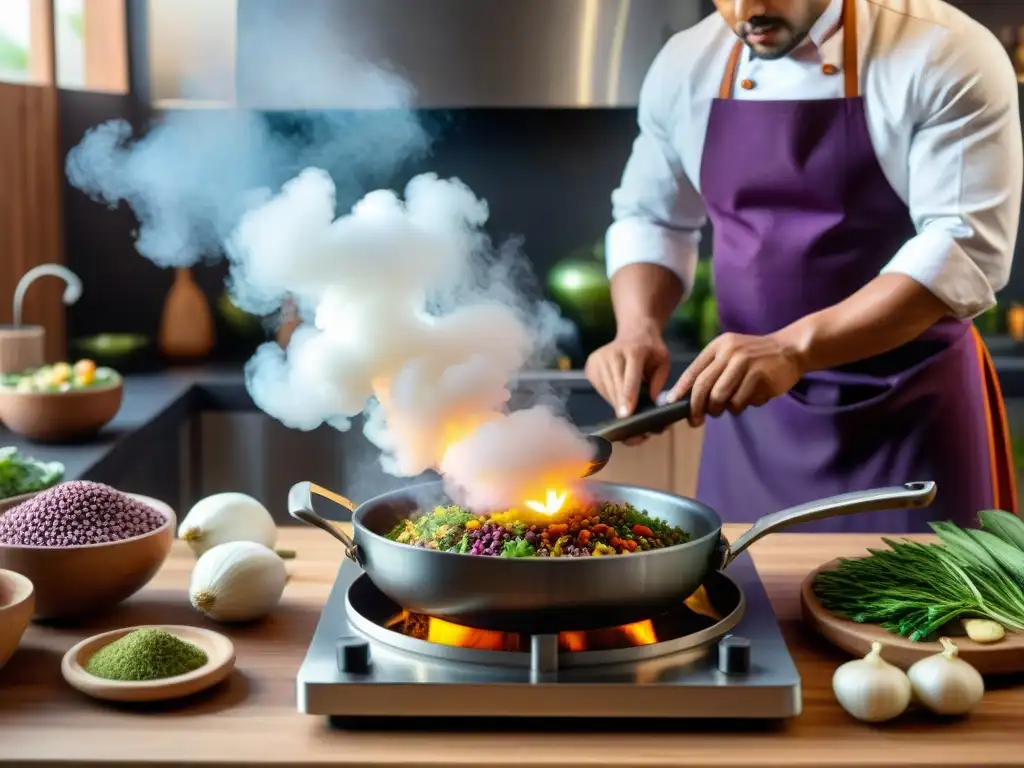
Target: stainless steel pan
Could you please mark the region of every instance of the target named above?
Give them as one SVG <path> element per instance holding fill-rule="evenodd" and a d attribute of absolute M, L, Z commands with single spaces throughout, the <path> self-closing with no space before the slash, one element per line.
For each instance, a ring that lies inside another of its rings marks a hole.
<path fill-rule="evenodd" d="M 372 582 L 393 601 L 411 611 L 482 629 L 541 633 L 626 624 L 670 609 L 693 593 L 711 570 L 725 568 L 745 549 L 768 533 L 826 517 L 897 508 L 926 508 L 936 496 L 935 482 L 921 482 L 841 495 L 767 515 L 731 544 L 722 535 L 722 521 L 716 512 L 701 502 L 659 491 L 620 484 L 585 481 L 588 491 L 603 500 L 629 503 L 692 534 L 689 543 L 663 549 L 616 556 L 584 558 L 506 558 L 460 554 L 410 546 L 386 539 L 386 533 L 427 503 L 444 498 L 440 480 L 381 495 L 356 507 L 351 501 L 309 482 L 296 483 L 289 492 L 289 513 L 297 519 L 320 528 L 344 543 L 347 556 L 360 565 Z M 351 538 L 313 511 L 313 495 L 329 499 L 353 511 Z"/>

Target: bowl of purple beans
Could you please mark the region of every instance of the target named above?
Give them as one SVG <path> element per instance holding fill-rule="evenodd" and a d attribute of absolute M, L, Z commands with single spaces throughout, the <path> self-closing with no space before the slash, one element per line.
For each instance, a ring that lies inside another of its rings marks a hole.
<path fill-rule="evenodd" d="M 155 499 L 121 492 L 104 484 L 85 481 L 70 481 L 45 490 L 0 513 L 0 567 L 26 576 L 34 583 L 36 597 L 34 619 L 65 619 L 89 616 L 109 609 L 136 593 L 152 579 L 165 561 L 173 541 L 176 519 L 174 512 L 168 505 Z"/>

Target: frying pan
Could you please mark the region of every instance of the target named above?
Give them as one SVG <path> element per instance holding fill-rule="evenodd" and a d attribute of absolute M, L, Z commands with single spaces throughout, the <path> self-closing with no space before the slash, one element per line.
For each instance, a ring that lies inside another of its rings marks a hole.
<path fill-rule="evenodd" d="M 927 507 L 937 494 L 935 482 L 920 482 L 844 494 L 773 513 L 759 519 L 731 545 L 722 534 L 722 520 L 714 510 L 695 500 L 647 488 L 590 480 L 582 481 L 586 492 L 603 501 L 628 503 L 692 534 L 690 542 L 667 548 L 615 556 L 572 558 L 508 558 L 454 553 L 413 546 L 388 540 L 386 533 L 422 508 L 444 499 L 443 481 L 434 481 L 387 493 L 358 505 L 311 482 L 300 482 L 290 489 L 288 503 L 291 516 L 325 531 L 343 543 L 347 554 L 382 593 L 408 610 L 476 628 L 541 634 L 627 624 L 659 614 L 679 605 L 701 585 L 710 571 L 727 567 L 740 553 L 769 533 L 812 520 L 869 511 Z M 352 538 L 313 511 L 314 494 L 352 510 Z"/>
<path fill-rule="evenodd" d="M 660 431 L 680 421 L 687 419 L 690 413 L 690 396 L 686 395 L 676 402 L 665 405 L 658 405 L 650 398 L 644 386 L 641 390 L 637 408 L 632 415 L 591 429 L 587 438 L 593 448 L 593 457 L 583 477 L 588 477 L 598 472 L 606 466 L 611 457 L 614 443 Z"/>

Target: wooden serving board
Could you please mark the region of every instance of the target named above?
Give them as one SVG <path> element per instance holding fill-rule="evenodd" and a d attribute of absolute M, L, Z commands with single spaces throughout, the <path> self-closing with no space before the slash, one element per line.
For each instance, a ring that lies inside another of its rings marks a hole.
<path fill-rule="evenodd" d="M 809 574 L 801 584 L 800 599 L 804 622 L 836 646 L 858 657 L 867 655 L 873 642 L 881 642 L 883 658 L 890 663 L 905 670 L 918 660 L 942 652 L 942 645 L 937 642 L 915 642 L 889 632 L 878 625 L 858 623 L 838 617 L 828 612 L 816 597 L 813 588 L 814 580 L 819 573 L 836 568 L 840 564 L 837 559 L 821 566 Z M 976 668 L 983 675 L 1014 674 L 1024 672 L 1024 633 L 1007 632 L 1003 639 L 995 643 L 984 644 L 971 641 L 959 626 L 955 632 L 951 630 L 946 636 L 957 645 L 959 656 Z"/>

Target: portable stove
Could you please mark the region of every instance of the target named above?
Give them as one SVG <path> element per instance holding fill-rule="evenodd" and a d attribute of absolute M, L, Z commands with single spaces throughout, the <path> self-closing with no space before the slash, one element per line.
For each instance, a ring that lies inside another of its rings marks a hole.
<path fill-rule="evenodd" d="M 713 571 L 702 588 L 676 610 L 634 624 L 585 632 L 533 635 L 476 630 L 405 611 L 375 588 L 354 562 L 344 561 L 296 680 L 299 712 L 357 720 L 361 718 L 492 717 L 785 719 L 801 712 L 800 679 L 751 558 L 745 553 L 724 572 Z"/>

